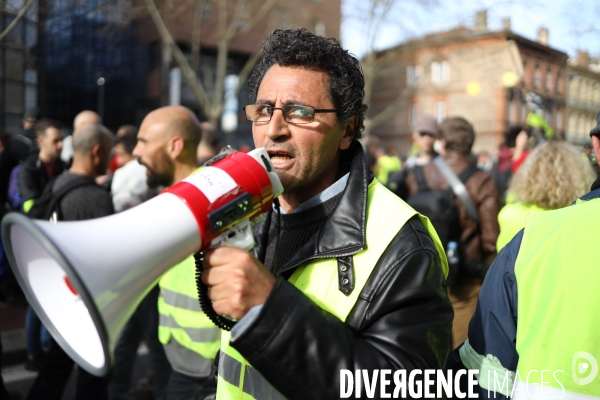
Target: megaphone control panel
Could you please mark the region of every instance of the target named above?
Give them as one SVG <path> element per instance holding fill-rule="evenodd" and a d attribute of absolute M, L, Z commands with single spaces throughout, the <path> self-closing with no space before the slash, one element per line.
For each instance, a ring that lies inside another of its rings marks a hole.
<path fill-rule="evenodd" d="M 229 226 L 241 218 L 249 214 L 253 209 L 252 200 L 249 193 L 245 193 L 208 215 L 211 226 L 213 232 L 218 233 L 224 228 Z"/>

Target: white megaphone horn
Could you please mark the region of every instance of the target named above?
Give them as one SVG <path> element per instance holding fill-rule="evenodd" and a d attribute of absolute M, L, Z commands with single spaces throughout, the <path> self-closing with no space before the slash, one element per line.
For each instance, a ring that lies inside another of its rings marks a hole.
<path fill-rule="evenodd" d="M 261 148 L 248 153 L 235 152 L 226 155 L 148 201 L 127 211 L 109 217 L 77 222 L 52 222 L 35 220 L 17 213 L 8 214 L 2 221 L 2 236 L 12 269 L 30 304 L 57 342 L 74 361 L 93 375 L 102 376 L 107 374 L 112 366 L 114 346 L 122 329 L 144 297 L 165 272 L 195 252 L 227 243 L 247 248 L 254 243 L 249 222 L 271 209 L 274 198 L 284 191 L 265 150 Z"/>

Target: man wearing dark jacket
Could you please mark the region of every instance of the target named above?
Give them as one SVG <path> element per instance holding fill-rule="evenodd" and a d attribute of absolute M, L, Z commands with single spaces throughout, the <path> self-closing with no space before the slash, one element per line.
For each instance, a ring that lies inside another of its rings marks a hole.
<path fill-rule="evenodd" d="M 65 169 L 66 165 L 60 158 L 62 147 L 63 135 L 61 127 L 58 123 L 50 120 L 41 120 L 36 124 L 35 129 L 37 137 L 37 144 L 39 148 L 39 152 L 32 153 L 21 165 L 18 177 L 18 186 L 20 195 L 25 202 L 39 197 L 47 183 L 54 177 L 62 173 Z"/>
<path fill-rule="evenodd" d="M 361 135 L 366 107 L 363 103 L 364 81 L 359 61 L 342 48 L 337 40 L 323 38 L 302 30 L 273 31 L 265 40 L 262 58 L 250 78 L 251 105 L 245 107 L 246 117 L 253 122 L 253 135 L 256 147 L 265 147 L 285 189 L 276 207 L 255 229 L 256 245 L 253 252 L 223 247 L 205 253 L 202 279 L 210 288 L 208 295 L 217 314 L 228 316 L 238 321 L 230 333 L 223 333 L 216 378 L 216 399 L 251 398 L 331 399 L 340 397 L 341 376 L 346 372 L 361 369 L 371 377 L 376 369 L 404 370 L 407 374 L 416 369 L 440 368 L 449 349 L 452 311 L 445 289 L 446 260 L 438 238 L 427 219 L 422 217 L 375 180 L 367 168 L 364 151 L 357 140 Z"/>
<path fill-rule="evenodd" d="M 478 169 L 468 178 L 464 184 L 479 216 L 479 223 L 470 217 L 463 203 L 457 197 L 456 204 L 459 212 L 460 226 L 460 245 L 464 250 L 465 259 L 460 261 L 474 266 L 481 265 L 480 269 L 472 268 L 476 274 L 467 274 L 466 268 L 461 268 L 457 284 L 449 288 L 449 295 L 455 310 L 453 329 L 453 349 L 466 339 L 469 320 L 475 311 L 478 295 L 483 281 L 479 271 L 491 264 L 496 253 L 496 241 L 499 233 L 498 218 L 499 209 L 497 189 L 491 175 Z M 445 162 L 457 176 L 467 169 L 470 164 L 469 158 L 475 138 L 473 126 L 461 116 L 446 119 L 440 126 Z M 423 174 L 428 187 L 433 191 L 441 191 L 450 189 L 449 184 L 435 163 L 423 166 Z M 415 173 L 410 173 L 406 180 L 409 197 L 419 191 Z"/>

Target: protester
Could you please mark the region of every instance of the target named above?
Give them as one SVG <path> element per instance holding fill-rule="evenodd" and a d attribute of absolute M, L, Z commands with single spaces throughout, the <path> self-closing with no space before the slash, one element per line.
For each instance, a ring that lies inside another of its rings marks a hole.
<path fill-rule="evenodd" d="M 468 340 L 452 354 L 447 365 L 454 369 L 478 369 L 476 376 L 480 387 L 479 398 L 534 397 L 581 399 L 596 398 L 600 392 L 600 379 L 594 379 L 599 369 L 594 355 L 600 347 L 600 336 L 596 334 L 596 309 L 589 304 L 599 304 L 600 271 L 597 267 L 595 228 L 600 224 L 599 202 L 600 196 L 600 178 L 592 186 L 592 191 L 580 198 L 576 205 L 557 210 L 530 214 L 524 227 L 500 253 L 493 265 L 481 291 L 478 306 L 469 328 Z M 600 156 L 600 111 L 596 117 L 598 125 L 590 132 L 595 153 Z M 581 377 L 588 367 L 588 376 Z"/>
<path fill-rule="evenodd" d="M 493 161 L 490 155 L 487 151 L 483 151 L 478 154 L 477 159 L 477 167 L 485 172 L 490 172 L 492 169 L 493 165 Z"/>
<path fill-rule="evenodd" d="M 437 155 L 434 149 L 434 144 L 440 134 L 438 125 L 436 120 L 432 115 L 424 114 L 418 120 L 415 126 L 412 134 L 413 142 L 418 148 L 418 154 L 408 158 L 405 164 L 405 168 L 412 168 L 417 165 L 423 166 L 429 164 Z"/>
<path fill-rule="evenodd" d="M 220 147 L 220 141 L 216 129 L 214 125 L 208 122 L 201 123 L 202 133 L 202 139 L 198 145 L 197 154 L 198 165 L 202 165 L 211 158 L 218 154 Z"/>
<path fill-rule="evenodd" d="M 250 104 L 245 107 L 246 117 L 253 122 L 252 131 L 256 147 L 265 147 L 285 189 L 275 208 L 255 228 L 256 244 L 252 253 L 231 247 L 218 248 L 205 253 L 202 280 L 210 289 L 208 294 L 215 312 L 238 320 L 231 333 L 224 333 L 218 364 L 218 379 L 207 381 L 197 398 L 203 398 L 217 385 L 217 399 L 243 398 L 331 399 L 340 397 L 340 370 L 406 369 L 407 373 L 415 369 L 439 368 L 450 347 L 451 308 L 444 287 L 446 263 L 442 248 L 430 224 L 373 178 L 367 169 L 364 152 L 359 142 L 366 109 L 364 103 L 364 80 L 359 61 L 342 48 L 337 40 L 319 37 L 303 29 L 274 31 L 265 39 L 262 58 L 250 78 Z"/>
<path fill-rule="evenodd" d="M 62 148 L 63 136 L 62 127 L 58 122 L 50 120 L 40 120 L 35 126 L 39 151 L 31 154 L 20 166 L 18 177 L 18 187 L 20 196 L 24 202 L 23 209 L 27 212 L 37 197 L 39 197 L 47 183 L 53 178 L 61 174 L 66 168 L 66 164 L 60 158 Z"/>
<path fill-rule="evenodd" d="M 30 140 L 20 135 L 14 135 L 2 129 L 0 129 L 0 169 L 0 220 L 11 208 L 8 203 L 9 197 L 8 192 L 11 173 L 21 162 L 27 158 L 30 151 Z M 0 257 L 0 299 L 10 302 L 26 303 L 19 287 L 11 271 L 6 257 Z M 4 254 L 4 248 L 0 237 L 0 253 Z"/>
<path fill-rule="evenodd" d="M 400 173 L 402 169 L 402 163 L 399 157 L 395 153 L 395 152 L 385 148 L 385 147 L 381 145 L 376 147 L 375 148 L 375 156 L 374 173 L 379 182 L 385 185 L 388 183 L 388 178 L 390 175 Z"/>
<path fill-rule="evenodd" d="M 124 165 L 122 157 L 120 157 L 114 152 L 109 165 L 109 173 L 113 175 L 115 171 L 120 168 Z M 124 135 L 129 133 L 133 133 L 137 136 L 137 128 L 133 125 L 123 125 L 118 128 L 116 134 L 117 139 Z"/>
<path fill-rule="evenodd" d="M 489 174 L 479 170 L 469 162 L 469 158 L 475 138 L 473 126 L 462 117 L 455 117 L 445 120 L 441 125 L 441 142 L 444 152 L 445 169 L 461 181 L 465 188 L 474 210 L 469 213 L 469 206 L 453 192 L 448 180 L 438 164 L 432 162 L 422 167 L 418 166 L 407 176 L 408 202 L 431 218 L 444 244 L 448 248 L 454 241 L 459 255 L 459 259 L 454 270 L 451 265 L 452 280 L 448 282 L 448 292 L 454 308 L 454 319 L 452 331 L 454 347 L 463 342 L 467 335 L 468 323 L 475 310 L 478 294 L 488 267 L 496 254 L 496 242 L 499 231 L 497 217 L 499 208 L 497 191 L 493 180 Z M 453 208 L 457 209 L 455 216 L 445 218 Z"/>
<path fill-rule="evenodd" d="M 566 207 L 586 192 L 594 180 L 595 175 L 589 163 L 581 157 L 569 143 L 552 141 L 544 143 L 534 150 L 513 178 L 510 189 L 516 201 L 503 207 L 498 216 L 500 231 L 496 246 L 499 251 L 524 227 L 528 213 L 546 210 L 551 210 Z"/>
<path fill-rule="evenodd" d="M 73 148 L 72 141 L 74 136 L 76 132 L 86 125 L 91 124 L 95 124 L 102 125 L 102 119 L 95 111 L 85 110 L 78 113 L 74 119 L 73 126 L 73 135 L 70 135 L 64 138 L 63 143 L 63 147 L 61 153 L 61 158 L 68 166 L 71 163 L 73 155 Z"/>
<path fill-rule="evenodd" d="M 529 152 L 527 151 L 528 143 L 531 132 L 529 128 L 525 129 L 520 125 L 512 126 L 504 133 L 504 142 L 497 153 L 495 162 L 490 173 L 496 183 L 498 192 L 500 197 L 500 204 L 504 205 L 506 201 L 507 190 L 509 186 L 511 177 L 525 160 Z"/>
<path fill-rule="evenodd" d="M 35 126 L 37 122 L 38 118 L 39 111 L 37 107 L 29 109 L 27 109 L 21 122 L 22 130 L 22 135 L 31 141 L 31 149 L 33 150 L 37 149 L 37 138 Z"/>
<path fill-rule="evenodd" d="M 112 135 L 104 126 L 88 124 L 76 132 L 73 141 L 74 153 L 72 167 L 54 180 L 52 190 L 58 190 L 76 180 L 86 181 L 85 185 L 76 187 L 62 197 L 58 205 L 62 221 L 76 221 L 104 217 L 114 212 L 112 203 L 108 192 L 95 184 L 94 178 L 107 169 L 110 152 L 113 144 Z M 57 343 L 53 341 L 50 351 L 43 360 L 39 373 L 28 394 L 28 400 L 59 400 L 75 364 Z M 106 379 L 93 376 L 81 368 L 77 369 L 77 379 L 76 400 L 82 400 L 107 399 L 107 383 Z"/>
<path fill-rule="evenodd" d="M 111 190 L 114 207 L 116 212 L 120 212 L 127 209 L 135 206 L 147 200 L 157 194 L 157 190 L 149 188 L 146 181 L 146 167 L 140 164 L 137 159 L 133 156 L 133 151 L 137 143 L 137 131 L 131 131 L 118 136 L 116 140 L 114 149 L 118 164 L 122 166 L 114 172 L 111 182 Z"/>
<path fill-rule="evenodd" d="M 142 388 L 149 386 L 155 400 L 165 400 L 165 390 L 171 372 L 171 368 L 164 351 L 163 347 L 158 338 L 158 311 L 157 306 L 159 290 L 157 284 L 144 298 L 122 331 L 116 346 L 114 367 L 109 384 L 109 400 L 126 400 L 130 398 L 131 379 L 137 355 L 138 348 L 143 338 L 146 342 L 148 347 L 150 360 L 152 386 L 143 384 Z M 121 127 L 121 134 L 117 133 L 115 152 L 119 164 L 124 165 L 115 171 L 112 181 L 112 198 L 116 213 L 140 204 L 157 193 L 156 189 L 150 189 L 147 184 L 146 167 L 141 165 L 132 153 L 137 143 L 137 131 L 128 130 L 123 132 Z"/>
<path fill-rule="evenodd" d="M 165 399 L 192 399 L 194 394 L 210 373 L 212 364 L 220 343 L 220 331 L 200 309 L 195 276 L 196 271 L 194 258 L 191 256 L 165 273 L 159 282 L 160 294 L 158 301 L 159 325 L 157 334 L 172 368 L 170 376 L 154 376 L 154 380 L 165 379 L 166 388 Z M 147 183 L 150 188 L 167 187 L 179 182 L 191 175 L 197 168 L 196 152 L 202 135 L 200 124 L 196 117 L 189 109 L 178 106 L 170 106 L 158 109 L 148 114 L 142 123 L 137 137 L 138 142 L 132 154 L 147 168 Z"/>
<path fill-rule="evenodd" d="M 3 150 L 2 156 L 0 158 L 0 205 L 4 206 L 8 199 L 8 191 L 10 176 L 12 171 L 16 167 L 30 155 L 30 140 L 20 135 L 10 133 L 4 130 L 0 130 L 0 141 L 2 142 Z"/>

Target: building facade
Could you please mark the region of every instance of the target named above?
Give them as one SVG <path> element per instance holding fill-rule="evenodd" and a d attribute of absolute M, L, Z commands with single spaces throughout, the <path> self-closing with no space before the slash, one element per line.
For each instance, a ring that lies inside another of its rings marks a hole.
<path fill-rule="evenodd" d="M 19 133 L 21 126 L 21 122 L 26 111 L 36 109 L 38 101 L 38 87 L 40 64 L 40 42 L 39 38 L 40 20 L 40 9 L 38 1 L 33 1 L 23 16 L 0 42 L 0 126 Z M 8 28 L 25 5 L 25 1 L 0 2 L 0 32 L 4 32 Z"/>
<path fill-rule="evenodd" d="M 233 91 L 238 83 L 238 79 L 252 55 L 258 52 L 266 35 L 276 29 L 305 28 L 321 36 L 340 38 L 341 0 L 276 1 L 273 6 L 266 10 L 264 0 L 229 1 L 225 2 L 205 1 L 202 10 L 195 9 L 193 2 L 185 0 L 173 0 L 169 12 L 162 15 L 169 32 L 194 67 L 193 47 L 198 46 L 200 51 L 195 71 L 209 98 L 220 95 L 215 89 L 219 82 L 216 78 L 220 73 L 225 77 L 223 95 Z M 210 119 L 198 105 L 197 101 L 177 62 L 167 47 L 163 43 L 154 22 L 147 16 L 140 22 L 137 35 L 139 43 L 150 46 L 152 59 L 147 77 L 146 110 L 174 102 L 188 107 L 197 112 L 202 120 Z M 224 142 L 238 148 L 245 146 L 253 147 L 251 127 L 242 109 L 249 101 L 247 84 L 243 81 L 239 92 L 225 104 L 225 109 L 221 120 L 216 122 L 224 133 Z M 227 45 L 227 65 L 225 71 L 219 71 L 219 55 L 224 31 L 233 23 L 236 31 Z M 198 44 L 193 43 L 194 34 L 199 36 Z"/>
<path fill-rule="evenodd" d="M 596 114 L 600 108 L 600 63 L 596 60 L 591 60 L 588 53 L 583 51 L 579 51 L 576 57 L 569 59 L 567 67 L 567 99 L 565 133 L 565 138 L 572 143 L 578 145 L 586 144 L 590 142 L 589 132 L 596 126 Z"/>
<path fill-rule="evenodd" d="M 369 113 L 372 118 L 395 101 L 398 111 L 390 118 L 372 129 L 371 133 L 402 154 L 407 154 L 410 148 L 412 127 L 421 114 L 433 114 L 439 122 L 450 116 L 461 116 L 473 123 L 476 133 L 474 152 L 485 150 L 493 154 L 502 142 L 504 132 L 512 125 L 524 124 L 528 114 L 528 93 L 535 95 L 542 114 L 560 135 L 564 132 L 565 120 L 565 88 L 567 55 L 547 45 L 547 30 L 541 29 L 538 41 L 533 41 L 511 32 L 508 26 L 502 31 L 492 32 L 487 30 L 485 16 L 477 18 L 479 25 L 473 28 L 460 27 L 450 31 L 429 35 L 382 52 L 378 56 L 380 61 L 380 73 L 376 76 Z"/>

